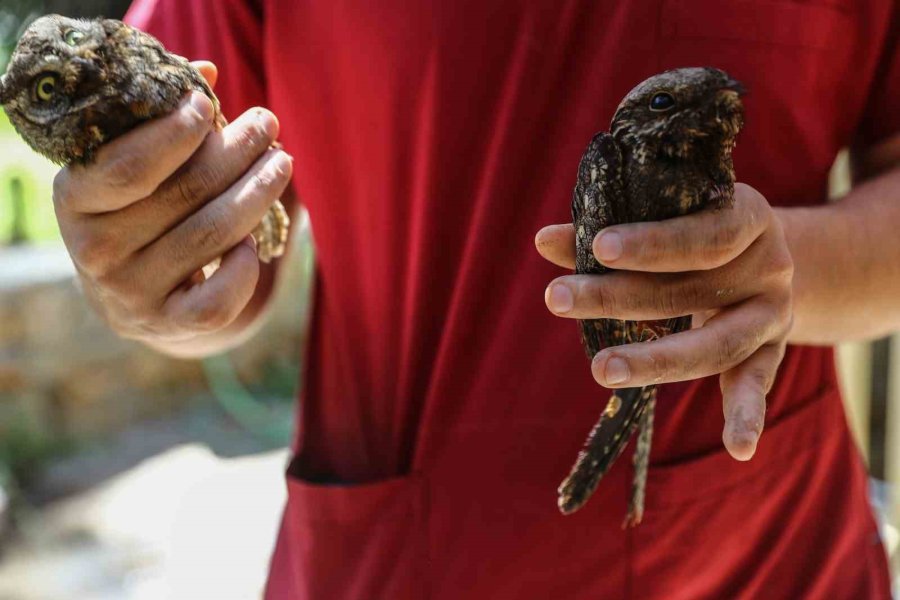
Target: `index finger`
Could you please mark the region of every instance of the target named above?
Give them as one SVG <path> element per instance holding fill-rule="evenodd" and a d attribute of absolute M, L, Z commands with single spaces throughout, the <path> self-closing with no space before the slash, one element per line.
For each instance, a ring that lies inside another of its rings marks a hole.
<path fill-rule="evenodd" d="M 100 213 L 118 210 L 150 195 L 155 189 L 192 156 L 210 131 L 215 111 L 209 98 L 199 92 L 191 92 L 173 112 L 146 123 L 104 145 L 98 150 L 95 161 L 87 165 L 72 165 L 61 170 L 54 182 L 54 200 L 59 208 L 78 213 Z"/>
<path fill-rule="evenodd" d="M 575 269 L 575 232 L 572 223 L 550 225 L 543 228 L 535 235 L 535 246 L 541 256 L 552 263 L 564 268 Z"/>
<path fill-rule="evenodd" d="M 611 268 L 651 272 L 677 272 L 714 269 L 728 263 L 742 253 L 768 227 L 771 210 L 765 198 L 750 186 L 737 183 L 734 192 L 734 205 L 731 209 L 707 210 L 662 221 L 634 223 L 611 226 L 602 230 L 593 241 L 593 252 L 598 261 Z"/>

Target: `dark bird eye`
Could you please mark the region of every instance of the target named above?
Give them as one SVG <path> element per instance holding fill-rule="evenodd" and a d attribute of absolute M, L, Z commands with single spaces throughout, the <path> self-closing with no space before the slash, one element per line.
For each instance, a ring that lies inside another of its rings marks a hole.
<path fill-rule="evenodd" d="M 35 89 L 38 99 L 45 102 L 51 100 L 56 92 L 57 80 L 57 76 L 52 74 L 38 78 Z"/>
<path fill-rule="evenodd" d="M 64 39 L 67 44 L 71 46 L 76 46 L 84 40 L 85 36 L 83 32 L 73 29 L 66 31 Z"/>
<path fill-rule="evenodd" d="M 649 105 L 651 111 L 662 112 L 669 110 L 675 106 L 675 98 L 669 93 L 665 92 L 661 92 L 656 94 L 652 97 Z"/>

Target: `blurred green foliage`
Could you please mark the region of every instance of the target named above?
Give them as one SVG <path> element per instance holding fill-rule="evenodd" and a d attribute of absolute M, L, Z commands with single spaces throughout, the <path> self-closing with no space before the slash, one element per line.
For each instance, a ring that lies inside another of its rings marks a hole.
<path fill-rule="evenodd" d="M 0 243 L 7 244 L 13 241 L 46 241 L 58 239 L 59 235 L 51 203 L 52 178 L 57 169 L 47 161 L 37 155 L 18 137 L 5 114 L 0 111 Z M 42 12 L 45 3 L 31 0 L 4 0 L 0 12 L 0 69 L 5 70 L 8 58 L 24 26 Z"/>
<path fill-rule="evenodd" d="M 13 486 L 18 489 L 28 489 L 40 475 L 43 466 L 50 460 L 56 457 L 69 454 L 75 446 L 71 440 L 65 440 L 39 431 L 26 418 L 15 416 L 3 424 L 2 434 L 0 439 L 0 476 L 7 481 L 2 482 L 7 486 Z"/>
<path fill-rule="evenodd" d="M 32 0 L 3 0 L 0 10 L 0 69 L 5 70 L 7 60 L 22 30 L 27 23 L 42 12 L 44 8 L 44 2 Z"/>
<path fill-rule="evenodd" d="M 59 234 L 52 203 L 52 180 L 58 168 L 47 160 L 33 152 L 18 136 L 4 114 L 0 111 L 0 243 L 5 244 L 13 241 L 15 230 L 20 229 L 25 241 L 41 242 L 59 240 Z"/>

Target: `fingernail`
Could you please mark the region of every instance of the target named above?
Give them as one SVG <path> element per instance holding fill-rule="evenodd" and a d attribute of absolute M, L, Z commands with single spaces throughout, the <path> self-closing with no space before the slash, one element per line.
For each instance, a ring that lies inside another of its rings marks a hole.
<path fill-rule="evenodd" d="M 286 152 L 280 151 L 272 161 L 271 165 L 279 176 L 285 176 L 289 174 L 292 168 L 293 160 Z"/>
<path fill-rule="evenodd" d="M 723 433 L 723 437 L 730 454 L 736 459 L 742 461 L 750 460 L 755 453 L 762 429 L 762 423 L 746 418 L 744 411 L 740 406 L 736 406 L 731 413 L 730 417 L 726 419 L 726 426 Z"/>
<path fill-rule="evenodd" d="M 574 302 L 572 294 L 567 286 L 560 284 L 550 285 L 547 291 L 546 297 L 546 301 L 551 310 L 556 313 L 566 313 L 572 310 Z"/>
<path fill-rule="evenodd" d="M 609 232 L 601 232 L 598 236 L 594 243 L 594 251 L 596 258 L 600 261 L 614 261 L 621 257 L 623 253 L 623 245 L 621 235 L 613 230 Z"/>
<path fill-rule="evenodd" d="M 212 103 L 208 97 L 199 92 L 193 92 L 191 96 L 190 101 L 192 108 L 206 121 L 212 120 L 214 113 L 214 109 Z"/>
<path fill-rule="evenodd" d="M 628 366 L 625 360 L 617 357 L 612 357 L 607 362 L 605 370 L 605 378 L 607 383 L 615 385 L 623 383 L 629 379 L 630 375 Z"/>
<path fill-rule="evenodd" d="M 248 245 L 255 253 L 257 250 L 257 243 L 254 236 L 251 234 L 248 235 L 242 240 L 244 244 Z"/>
<path fill-rule="evenodd" d="M 258 108 L 256 115 L 258 120 L 261 124 L 267 136 L 273 139 L 279 134 L 279 124 L 276 117 L 272 113 Z"/>
<path fill-rule="evenodd" d="M 729 438 L 727 446 L 729 452 L 736 460 L 743 461 L 749 461 L 755 454 L 759 439 L 759 434 L 755 431 L 748 429 L 736 429 L 732 428 Z"/>

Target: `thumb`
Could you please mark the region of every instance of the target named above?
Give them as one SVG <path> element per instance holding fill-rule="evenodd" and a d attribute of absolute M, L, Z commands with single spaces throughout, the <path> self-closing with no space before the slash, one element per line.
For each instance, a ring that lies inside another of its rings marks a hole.
<path fill-rule="evenodd" d="M 216 84 L 218 76 L 218 71 L 216 65 L 209 61 L 192 61 L 191 65 L 198 69 L 203 77 L 205 78 L 210 86 L 214 88 Z"/>

